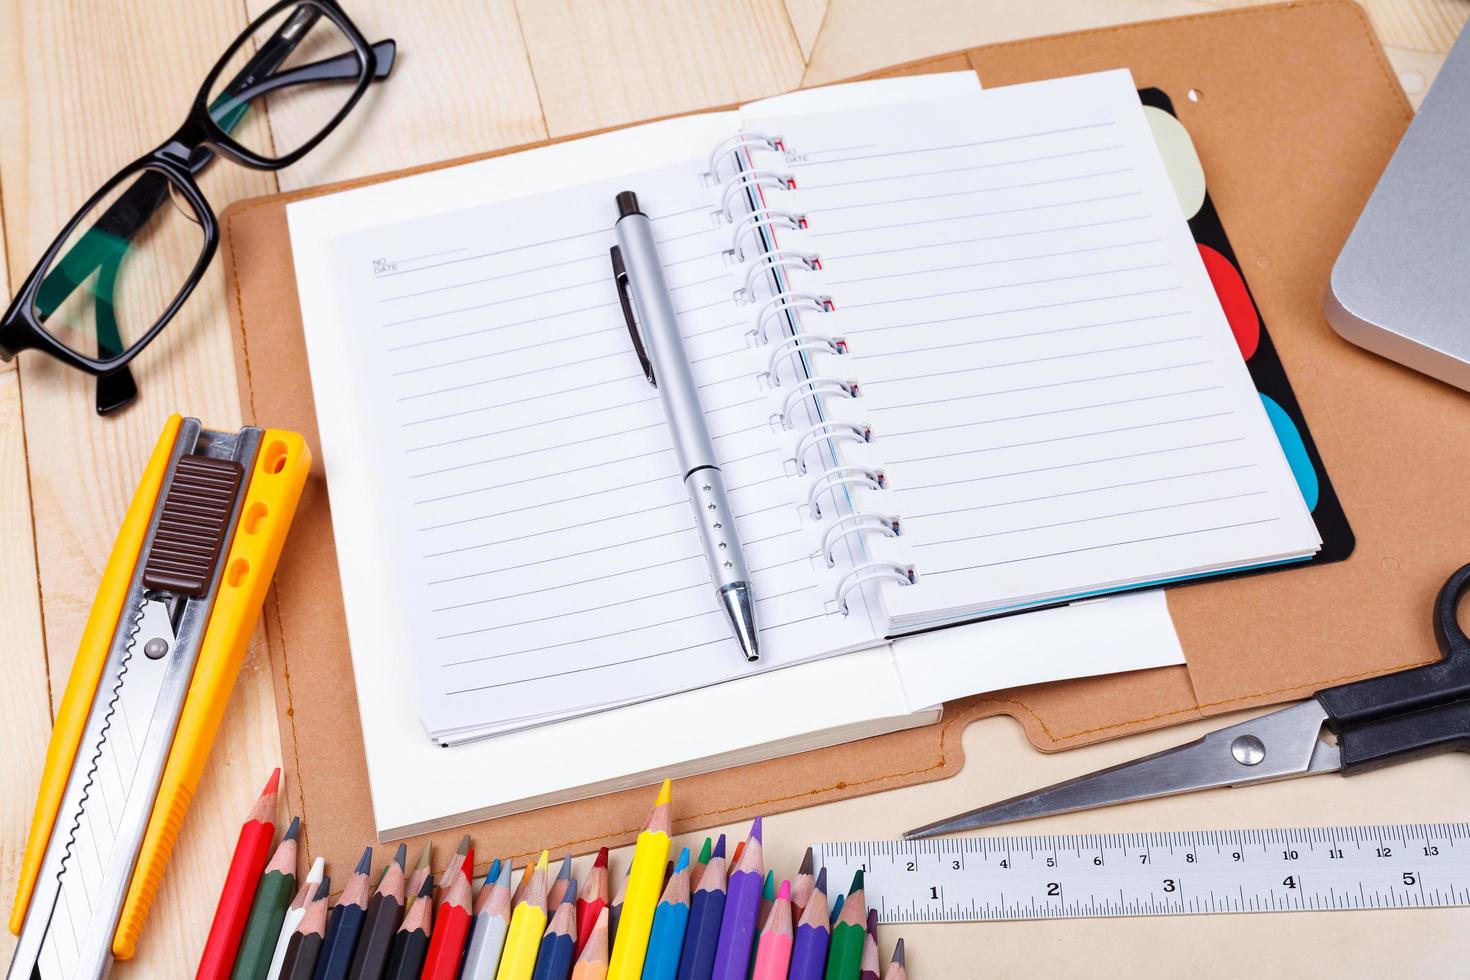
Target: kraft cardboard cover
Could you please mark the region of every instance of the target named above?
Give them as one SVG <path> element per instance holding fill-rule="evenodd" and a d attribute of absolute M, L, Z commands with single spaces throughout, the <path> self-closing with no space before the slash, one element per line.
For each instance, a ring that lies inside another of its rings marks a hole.
<path fill-rule="evenodd" d="M 1016 717 L 1037 749 L 1050 751 L 1245 707 L 1300 698 L 1322 687 L 1435 658 L 1428 605 L 1445 575 L 1464 561 L 1470 518 L 1453 491 L 1470 467 L 1470 404 L 1466 395 L 1353 347 L 1332 333 L 1320 309 L 1333 260 L 1412 114 L 1362 11 L 1350 2 L 1324 1 L 1231 11 L 989 46 L 888 69 L 875 75 L 976 68 L 989 87 L 1078 72 L 1129 67 L 1138 85 L 1168 92 L 1204 163 L 1212 196 L 1358 538 L 1356 553 L 1344 562 L 1174 589 L 1168 602 L 1190 665 L 1030 687 L 954 702 L 936 725 L 680 781 L 676 832 L 939 778 L 960 767 L 960 735 L 969 720 L 1002 713 Z M 264 618 L 280 716 L 290 803 L 310 830 L 309 850 L 339 864 L 350 863 L 373 828 L 326 490 L 319 463 L 304 495 Z M 240 202 L 221 219 L 242 398 L 248 418 L 317 436 L 285 215 L 287 201 L 355 186 L 355 182 Z M 465 827 L 504 854 L 523 855 L 541 847 L 578 852 L 631 842 L 646 814 L 647 792 L 629 791 Z M 452 849 L 458 830 L 437 835 Z"/>

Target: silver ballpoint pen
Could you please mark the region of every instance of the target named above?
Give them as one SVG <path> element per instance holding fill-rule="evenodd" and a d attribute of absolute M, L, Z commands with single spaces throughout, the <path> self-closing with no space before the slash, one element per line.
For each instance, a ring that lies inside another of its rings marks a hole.
<path fill-rule="evenodd" d="M 660 394 L 680 468 L 712 574 L 717 599 L 727 615 L 746 661 L 755 661 L 760 657 L 753 590 L 718 461 L 714 450 L 648 217 L 641 212 L 635 193 L 626 190 L 616 196 L 619 217 L 614 230 L 619 244 L 610 249 L 613 271 L 623 312 L 644 373 Z"/>

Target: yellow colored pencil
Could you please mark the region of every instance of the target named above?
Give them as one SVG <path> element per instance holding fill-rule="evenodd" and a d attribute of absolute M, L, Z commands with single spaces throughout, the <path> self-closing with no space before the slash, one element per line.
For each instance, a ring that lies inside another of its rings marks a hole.
<path fill-rule="evenodd" d="M 670 849 L 670 821 L 671 781 L 666 779 L 661 786 L 645 829 L 638 837 L 629 874 L 626 896 L 616 932 L 607 976 L 609 980 L 640 980 L 655 911 L 664 885 L 664 875 Z"/>
<path fill-rule="evenodd" d="M 534 868 L 529 870 L 530 882 L 518 904 L 514 908 L 505 940 L 495 980 L 529 980 L 533 976 L 535 964 L 547 922 L 546 900 L 548 892 L 547 877 L 549 854 L 543 849 Z"/>

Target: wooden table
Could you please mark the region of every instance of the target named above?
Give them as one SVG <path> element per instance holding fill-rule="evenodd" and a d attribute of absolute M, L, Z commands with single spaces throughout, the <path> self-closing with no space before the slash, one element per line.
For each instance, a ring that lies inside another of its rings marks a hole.
<path fill-rule="evenodd" d="M 217 211 L 236 200 L 709 105 L 759 97 L 932 53 L 1014 38 L 1238 5 L 1253 0 L 989 0 L 684 0 L 346 0 L 350 13 L 370 38 L 396 37 L 401 55 L 391 85 L 377 86 L 335 136 L 296 167 L 273 175 L 222 164 L 202 181 Z M 190 303 L 139 364 L 140 402 L 120 417 L 101 421 L 92 413 L 92 383 L 34 353 L 0 368 L 0 878 L 7 901 L 13 889 L 53 711 L 121 515 L 166 414 L 181 409 L 223 429 L 240 423 L 221 267 L 217 261 Z M 20 279 L 79 202 L 126 161 L 155 144 L 181 119 L 195 87 L 225 46 L 270 0 L 9 0 L 0 7 L 0 289 Z M 910 930 L 910 965 L 916 976 L 959 977 L 1026 971 L 1097 974 L 1163 970 L 1226 975 L 1463 975 L 1470 938 L 1462 911 L 1429 911 L 933 926 Z M 119 977 L 184 977 L 192 972 L 240 819 L 280 753 L 269 670 L 258 648 L 248 658 L 137 960 L 117 968 Z M 1452 758 L 1346 781 L 1320 779 L 1136 806 L 1127 812 L 1058 818 L 1037 831 L 1464 819 L 1466 777 Z M 966 734 L 967 769 L 955 780 L 785 815 L 769 824 L 777 861 L 795 862 L 797 842 L 826 835 L 891 836 L 908 823 L 906 812 L 956 809 L 1171 743 L 1186 734 L 1180 729 L 1042 759 L 1028 749 L 1014 725 L 989 720 Z M 1412 100 L 1421 97 L 1470 10 L 1468 0 L 1368 0 L 1370 14 Z M 0 961 L 7 961 L 13 938 L 0 934 Z"/>

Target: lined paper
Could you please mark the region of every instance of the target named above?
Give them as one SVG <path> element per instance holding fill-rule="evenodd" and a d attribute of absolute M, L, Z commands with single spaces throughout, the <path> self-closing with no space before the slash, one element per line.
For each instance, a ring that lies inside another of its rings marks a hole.
<path fill-rule="evenodd" d="M 832 296 L 833 314 L 802 314 L 803 328 L 842 335 L 848 355 L 826 359 L 821 369 L 862 382 L 862 398 L 832 407 L 872 426 L 876 440 L 849 455 L 884 470 L 889 490 L 859 490 L 860 506 L 902 517 L 902 537 L 874 545 L 878 554 L 912 564 L 920 577 L 914 587 L 885 589 L 884 602 L 894 624 L 927 622 L 1312 553 L 1320 542 L 1218 305 L 1165 174 L 1127 72 L 1119 71 L 1000 89 L 911 108 L 745 122 L 782 131 L 796 190 L 768 195 L 772 204 L 806 214 L 806 233 L 779 232 L 782 246 L 819 252 L 823 269 L 797 285 Z"/>
<path fill-rule="evenodd" d="M 357 368 L 376 393 L 367 429 L 380 435 L 376 449 L 397 579 L 411 614 L 422 720 L 434 735 L 449 741 L 715 683 L 749 672 L 720 612 L 656 392 L 641 374 L 612 284 L 609 259 L 616 192 L 633 187 L 651 218 L 752 573 L 766 669 L 873 642 L 876 627 L 865 615 L 829 620 L 796 502 L 801 483 L 782 466 L 783 439 L 772 429 L 757 378 L 764 361 L 746 337 L 745 308 L 733 302 L 744 273 L 723 258 L 730 229 L 712 220 L 716 191 L 698 181 L 699 162 L 685 161 L 666 169 L 372 230 L 337 243 L 342 293 L 358 329 Z"/>

